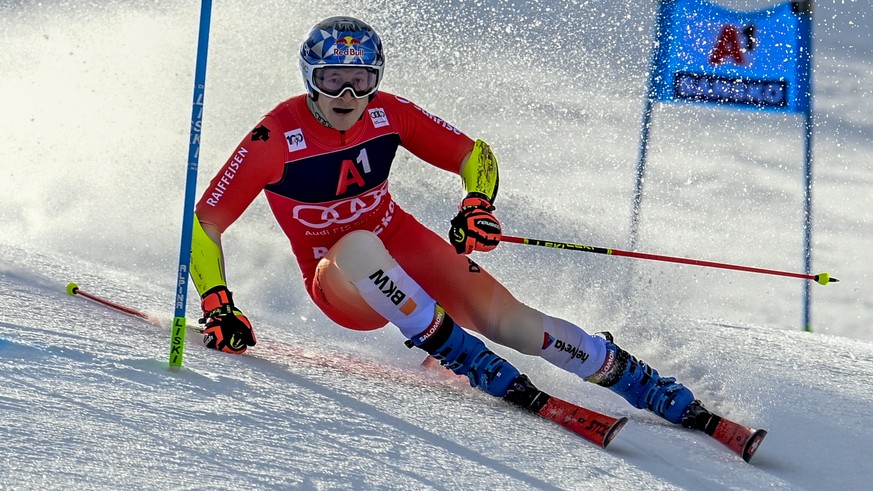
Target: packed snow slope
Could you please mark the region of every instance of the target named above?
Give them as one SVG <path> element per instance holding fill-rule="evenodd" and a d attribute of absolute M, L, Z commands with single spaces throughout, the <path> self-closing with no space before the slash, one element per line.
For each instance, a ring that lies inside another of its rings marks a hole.
<path fill-rule="evenodd" d="M 229 280 L 238 302 L 257 327 L 260 344 L 243 357 L 204 350 L 190 335 L 185 368 L 176 374 L 166 368 L 187 154 L 198 11 L 197 2 L 1 2 L 0 129 L 4 157 L 0 173 L 0 489 L 867 489 L 873 480 L 870 419 L 873 400 L 873 297 L 873 212 L 871 16 L 867 2 L 816 1 L 813 269 L 837 276 L 841 283 L 813 287 L 813 333 L 800 332 L 800 280 L 504 244 L 475 258 L 529 304 L 593 330 L 610 330 L 622 346 L 690 386 L 707 405 L 733 419 L 771 431 L 750 466 L 700 434 L 669 426 L 605 391 L 529 357 L 494 346 L 543 388 L 563 398 L 632 420 L 607 450 L 597 449 L 559 427 L 419 368 L 424 353 L 406 349 L 395 327 L 360 334 L 336 327 L 308 301 L 287 244 L 260 197 L 224 237 Z M 389 63 L 384 89 L 404 95 L 460 128 L 491 143 L 502 161 L 498 214 L 509 234 L 625 249 L 655 3 L 646 1 L 586 2 L 401 2 L 219 2 L 214 6 L 201 153 L 200 190 L 251 126 L 279 101 L 301 90 L 295 48 L 308 28 L 323 17 L 343 13 L 366 19 L 382 31 Z M 801 123 L 799 118 L 672 105 L 656 109 L 639 251 L 794 271 L 801 267 Z M 394 165 L 392 185 L 396 199 L 436 231 L 444 231 L 460 196 L 458 180 L 403 153 Z M 159 327 L 64 293 L 71 280 L 85 290 L 153 314 Z M 728 7 L 758 9 L 767 2 L 724 2 Z M 188 319 L 198 317 L 192 289 Z"/>

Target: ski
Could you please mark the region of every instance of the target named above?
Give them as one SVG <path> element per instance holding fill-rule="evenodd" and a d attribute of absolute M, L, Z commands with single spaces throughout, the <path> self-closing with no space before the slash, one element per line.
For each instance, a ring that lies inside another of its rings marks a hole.
<path fill-rule="evenodd" d="M 532 412 L 561 426 L 588 441 L 603 448 L 607 447 L 627 422 L 627 417 L 616 418 L 552 396 L 540 390 L 534 386 L 526 375 L 520 375 L 503 399 L 507 401 Z"/>
<path fill-rule="evenodd" d="M 684 420 L 682 425 L 695 430 L 701 431 L 720 443 L 742 458 L 745 462 L 749 462 L 756 452 L 767 434 L 766 430 L 747 427 L 711 412 L 705 409 L 698 401 L 694 401 L 686 418 L 687 424 Z"/>
<path fill-rule="evenodd" d="M 729 420 L 722 417 L 719 422 L 714 431 L 710 436 L 727 447 L 732 451 L 743 458 L 744 461 L 749 462 L 756 452 L 768 432 L 763 429 L 753 429 Z"/>
<path fill-rule="evenodd" d="M 515 381 L 503 399 L 512 404 L 553 422 L 586 440 L 605 449 L 627 422 L 627 417 L 616 418 L 555 397 L 535 387 L 526 375 L 521 375 Z M 422 368 L 436 373 L 444 377 L 459 381 L 469 388 L 469 379 L 463 375 L 458 375 L 442 366 L 436 358 L 429 356 L 421 364 Z"/>

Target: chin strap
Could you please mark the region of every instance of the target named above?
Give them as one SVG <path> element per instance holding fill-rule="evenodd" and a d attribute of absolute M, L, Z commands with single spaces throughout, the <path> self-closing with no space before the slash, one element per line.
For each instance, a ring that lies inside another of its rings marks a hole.
<path fill-rule="evenodd" d="M 328 121 L 315 102 L 318 95 L 317 92 L 314 96 L 310 95 L 307 99 L 307 105 L 310 111 L 320 124 L 321 123 L 324 127 L 332 128 L 332 125 Z"/>
<path fill-rule="evenodd" d="M 310 111 L 319 123 L 328 128 L 334 128 L 327 119 L 323 113 L 318 107 L 315 101 L 317 100 L 317 92 L 315 97 L 311 96 L 307 98 L 307 106 L 309 107 Z M 375 94 L 369 96 L 369 100 L 371 103 L 375 96 Z M 366 113 L 366 111 L 359 117 L 358 121 L 360 121 Z"/>

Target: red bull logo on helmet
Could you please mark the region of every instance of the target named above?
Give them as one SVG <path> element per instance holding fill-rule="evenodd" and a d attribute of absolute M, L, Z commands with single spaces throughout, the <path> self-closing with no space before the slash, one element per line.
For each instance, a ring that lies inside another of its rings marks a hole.
<path fill-rule="evenodd" d="M 351 36 L 345 36 L 345 37 L 337 39 L 337 43 L 334 47 L 333 54 L 339 56 L 352 56 L 361 57 L 366 53 L 362 47 L 362 42 L 359 40 Z"/>

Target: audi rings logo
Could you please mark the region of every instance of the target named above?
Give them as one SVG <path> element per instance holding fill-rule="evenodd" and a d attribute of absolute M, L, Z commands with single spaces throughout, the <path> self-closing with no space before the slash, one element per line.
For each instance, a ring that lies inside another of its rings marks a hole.
<path fill-rule="evenodd" d="M 308 204 L 295 206 L 293 210 L 293 218 L 310 228 L 321 229 L 329 227 L 333 225 L 351 223 L 363 215 L 377 208 L 388 193 L 387 186 L 383 185 L 371 191 L 356 197 L 336 202 L 328 206 L 324 206 Z"/>
<path fill-rule="evenodd" d="M 369 114 L 371 118 L 374 127 L 377 128 L 387 126 L 390 124 L 388 120 L 387 115 L 383 108 L 374 108 L 369 110 Z"/>

